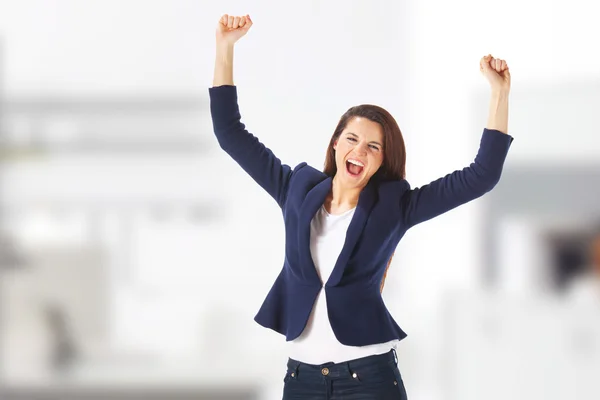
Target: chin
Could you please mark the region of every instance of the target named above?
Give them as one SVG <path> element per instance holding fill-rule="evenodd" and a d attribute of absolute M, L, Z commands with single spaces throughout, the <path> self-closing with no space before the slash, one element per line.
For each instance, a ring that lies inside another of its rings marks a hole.
<path fill-rule="evenodd" d="M 346 170 L 342 170 L 340 174 L 342 179 L 345 183 L 347 185 L 351 187 L 361 187 L 366 185 L 369 180 L 364 171 L 358 175 L 354 175 L 350 173 Z"/>

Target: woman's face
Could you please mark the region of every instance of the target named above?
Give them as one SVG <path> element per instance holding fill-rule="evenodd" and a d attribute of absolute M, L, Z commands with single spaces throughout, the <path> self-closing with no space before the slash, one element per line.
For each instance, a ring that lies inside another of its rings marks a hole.
<path fill-rule="evenodd" d="M 360 117 L 355 117 L 350 120 L 338 139 L 334 143 L 335 156 L 337 169 L 336 177 L 346 186 L 351 187 L 364 187 L 381 166 L 383 162 L 383 130 L 381 125 L 366 118 Z"/>

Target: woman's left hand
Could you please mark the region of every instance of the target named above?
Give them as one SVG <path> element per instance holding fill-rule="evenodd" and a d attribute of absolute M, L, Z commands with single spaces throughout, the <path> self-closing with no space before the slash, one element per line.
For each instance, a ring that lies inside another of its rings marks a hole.
<path fill-rule="evenodd" d="M 480 71 L 490 83 L 492 91 L 502 91 L 506 92 L 510 91 L 511 78 L 508 66 L 505 60 L 493 58 L 491 54 L 483 57 L 480 62 Z"/>

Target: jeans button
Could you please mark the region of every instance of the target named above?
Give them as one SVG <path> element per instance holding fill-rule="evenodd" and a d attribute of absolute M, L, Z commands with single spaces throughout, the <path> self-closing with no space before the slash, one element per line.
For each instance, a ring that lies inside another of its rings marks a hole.
<path fill-rule="evenodd" d="M 327 374 L 328 376 L 329 372 L 328 368 L 323 368 L 321 372 L 322 372 L 322 374 L 326 376 Z"/>

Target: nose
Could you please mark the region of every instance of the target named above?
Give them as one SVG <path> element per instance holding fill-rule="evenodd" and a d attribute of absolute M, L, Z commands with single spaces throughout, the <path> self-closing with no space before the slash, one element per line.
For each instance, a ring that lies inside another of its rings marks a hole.
<path fill-rule="evenodd" d="M 357 147 L 357 152 L 362 155 L 368 154 L 367 153 L 368 143 L 359 143 L 359 144 Z"/>

